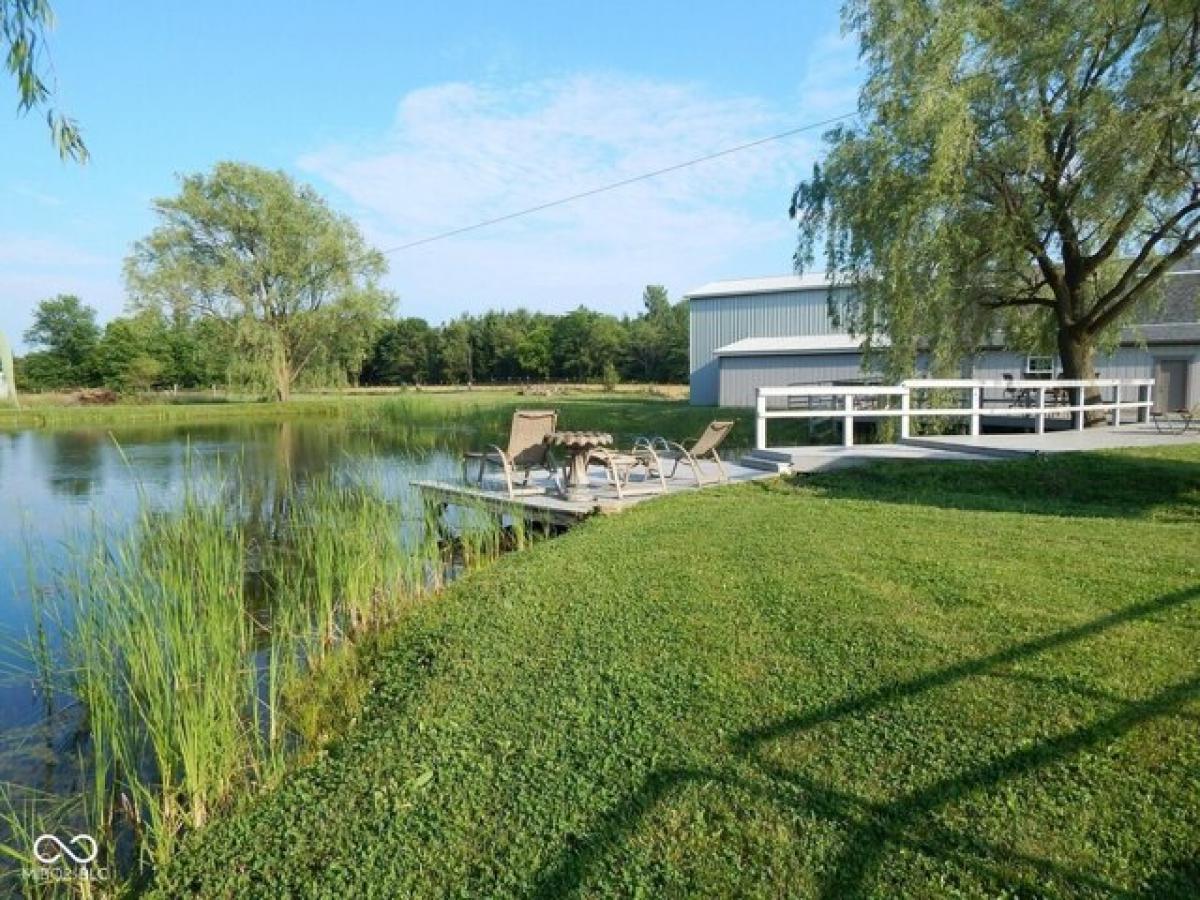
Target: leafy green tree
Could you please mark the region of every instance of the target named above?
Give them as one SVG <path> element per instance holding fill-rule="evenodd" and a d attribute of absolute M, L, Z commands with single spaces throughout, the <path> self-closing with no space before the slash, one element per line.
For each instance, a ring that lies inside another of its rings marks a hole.
<path fill-rule="evenodd" d="M 363 361 L 375 328 L 383 321 L 394 300 L 377 285 L 387 266 L 381 254 L 368 248 L 353 221 L 332 211 L 317 193 L 281 172 L 225 161 L 208 173 L 183 177 L 178 197 L 155 200 L 153 207 L 161 224 L 136 245 L 126 263 L 126 279 L 137 308 L 159 307 L 176 316 L 210 317 L 226 324 L 229 342 L 242 356 L 236 368 L 270 385 L 277 399 L 286 400 L 299 379 L 311 370 L 334 371 Z"/>
<path fill-rule="evenodd" d="M 36 347 L 45 348 L 42 353 L 29 355 L 27 375 L 38 387 L 51 389 L 84 386 L 93 383 L 92 356 L 100 336 L 100 330 L 96 323 L 96 311 L 73 295 L 59 295 L 42 301 L 35 310 L 33 323 L 24 334 L 24 339 Z"/>
<path fill-rule="evenodd" d="M 532 322 L 530 329 L 518 340 L 516 348 L 516 358 L 522 374 L 537 379 L 545 379 L 549 377 L 553 360 L 553 350 L 552 346 L 553 334 L 552 326 L 543 320 Z"/>
<path fill-rule="evenodd" d="M 848 0 L 844 21 L 858 34 L 867 72 L 859 103 L 861 123 L 837 127 L 827 137 L 827 157 L 795 191 L 791 210 L 799 225 L 797 269 L 811 265 L 820 245 L 828 272 L 857 289 L 852 300 L 836 312 L 875 347 L 881 334 L 890 340 L 890 366 L 898 375 L 911 370 L 918 348 L 927 341 L 936 361 L 946 364 L 973 350 L 982 336 L 1001 327 L 1056 347 L 1067 378 L 1092 377 L 1094 353 L 1141 302 L 1150 302 L 1166 271 L 1200 245 L 1200 10 L 1194 0 L 1036 0 L 1002 4 L 986 0 Z"/>
<path fill-rule="evenodd" d="M 381 332 L 364 367 L 363 378 L 367 383 L 392 385 L 425 383 L 431 380 L 431 337 L 434 333 L 426 321 L 419 318 L 405 318 L 387 324 Z"/>
<path fill-rule="evenodd" d="M 584 380 L 594 374 L 594 370 L 589 345 L 594 321 L 598 314 L 581 306 L 555 320 L 553 341 L 554 365 L 556 375 L 569 379 Z"/>
<path fill-rule="evenodd" d="M 673 382 L 686 381 L 688 373 L 688 311 L 686 301 L 672 305 L 665 287 L 658 285 L 648 285 L 643 294 L 644 313 L 626 324 L 628 343 L 628 375 L 635 380 L 650 382 Z"/>
<path fill-rule="evenodd" d="M 671 306 L 667 289 L 662 285 L 651 284 L 645 287 L 642 298 L 646 318 L 655 321 L 659 321 L 669 314 Z"/>
<path fill-rule="evenodd" d="M 471 329 L 469 320 L 462 318 L 449 323 L 442 328 L 438 356 L 438 371 L 440 380 L 446 383 L 461 383 L 472 384 L 475 378 Z"/>
<path fill-rule="evenodd" d="M 47 81 L 46 33 L 54 26 L 54 16 L 48 0 L 0 0 L 0 53 L 4 55 L 5 66 L 16 82 L 18 93 L 18 111 L 23 114 L 38 108 L 45 108 L 47 125 L 61 157 L 85 163 L 89 155 L 76 122 L 50 106 L 52 91 Z"/>
<path fill-rule="evenodd" d="M 157 310 L 151 310 L 132 317 L 115 318 L 107 324 L 93 354 L 93 370 L 99 383 L 122 393 L 143 391 L 162 384 L 171 371 L 171 346 L 167 324 Z"/>

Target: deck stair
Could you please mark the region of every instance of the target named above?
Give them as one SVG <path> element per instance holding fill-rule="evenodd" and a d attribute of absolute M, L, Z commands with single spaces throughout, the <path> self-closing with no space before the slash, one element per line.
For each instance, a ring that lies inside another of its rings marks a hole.
<path fill-rule="evenodd" d="M 766 449 L 758 449 L 749 451 L 738 460 L 740 466 L 780 474 L 790 473 L 793 458 L 790 452 Z"/>

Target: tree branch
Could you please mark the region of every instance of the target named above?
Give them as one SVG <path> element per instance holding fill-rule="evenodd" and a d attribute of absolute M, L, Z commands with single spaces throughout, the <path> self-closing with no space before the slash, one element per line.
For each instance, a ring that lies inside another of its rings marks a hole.
<path fill-rule="evenodd" d="M 1156 246 L 1177 225 L 1190 214 L 1200 211 L 1200 200 L 1193 200 L 1179 209 L 1148 236 L 1141 249 L 1131 262 L 1113 287 L 1099 298 L 1086 313 L 1082 321 L 1085 327 L 1092 331 L 1097 331 L 1116 316 L 1110 314 L 1110 304 L 1117 310 L 1117 314 L 1128 305 L 1125 301 L 1128 297 L 1142 293 L 1142 284 L 1131 285 L 1141 268 L 1150 257 Z M 1200 242 L 1200 233 L 1183 238 L 1174 250 L 1162 259 L 1174 262 L 1187 256 Z M 1156 271 L 1163 265 L 1160 261 L 1150 272 Z M 1148 274 L 1142 279 L 1142 283 L 1151 279 Z"/>

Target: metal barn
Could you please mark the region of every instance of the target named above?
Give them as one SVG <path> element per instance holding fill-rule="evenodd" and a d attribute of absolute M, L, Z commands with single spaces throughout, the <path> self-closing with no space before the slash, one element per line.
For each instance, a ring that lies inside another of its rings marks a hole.
<path fill-rule="evenodd" d="M 833 323 L 829 313 L 830 284 L 822 274 L 744 279 L 711 283 L 689 293 L 691 403 L 752 408 L 758 387 L 850 383 L 874 380 L 874 373 L 863 370 L 860 343 Z M 1123 331 L 1118 350 L 1097 360 L 1097 375 L 1106 378 L 1156 378 L 1155 403 L 1161 409 L 1191 408 L 1200 403 L 1200 257 L 1193 257 L 1167 276 L 1162 303 Z M 1016 378 L 1053 377 L 1061 371 L 1056 357 L 1028 355 L 999 347 L 987 347 L 964 365 L 963 377 L 1000 379 L 1007 374 Z"/>

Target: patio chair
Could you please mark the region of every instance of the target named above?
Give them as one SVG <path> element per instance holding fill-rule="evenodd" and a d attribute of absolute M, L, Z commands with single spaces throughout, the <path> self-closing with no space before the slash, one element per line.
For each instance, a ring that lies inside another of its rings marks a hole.
<path fill-rule="evenodd" d="M 1200 427 L 1196 420 L 1200 417 L 1200 405 L 1189 409 L 1180 409 L 1172 411 L 1151 409 L 1150 416 L 1158 433 L 1171 434 L 1186 434 L 1193 426 Z"/>
<path fill-rule="evenodd" d="M 515 497 L 514 480 L 518 470 L 523 470 L 522 486 L 528 486 L 531 471 L 535 468 L 544 469 L 557 479 L 557 464 L 545 439 L 557 429 L 557 410 L 516 410 L 513 414 L 507 446 L 504 450 L 496 445 L 490 445 L 486 450 L 465 453 L 463 461 L 463 475 L 465 483 L 471 481 L 468 471 L 468 463 L 477 461 L 479 466 L 475 483 L 481 487 L 487 466 L 498 468 L 503 472 L 507 494 L 511 498 Z"/>
<path fill-rule="evenodd" d="M 663 464 L 669 460 L 672 464 L 671 471 L 664 476 L 669 479 L 674 477 L 681 463 L 687 462 L 698 486 L 706 483 L 700 463 L 709 459 L 717 464 L 718 473 L 717 482 L 725 482 L 729 480 L 728 474 L 717 451 L 735 425 L 734 421 L 715 420 L 709 423 L 698 438 L 680 443 L 668 441 L 660 437 L 649 441 L 647 458 L 653 457 L 655 469 L 662 475 Z"/>
<path fill-rule="evenodd" d="M 593 449 L 588 458 L 588 465 L 600 465 L 604 467 L 607 482 L 615 487 L 618 499 L 623 499 L 633 471 L 640 467 L 645 469 L 644 482 L 653 478 L 657 479 L 660 493 L 666 493 L 667 489 L 666 482 L 658 454 L 654 450 L 653 438 L 639 437 L 635 441 L 632 449 L 629 453 L 602 447 Z"/>

